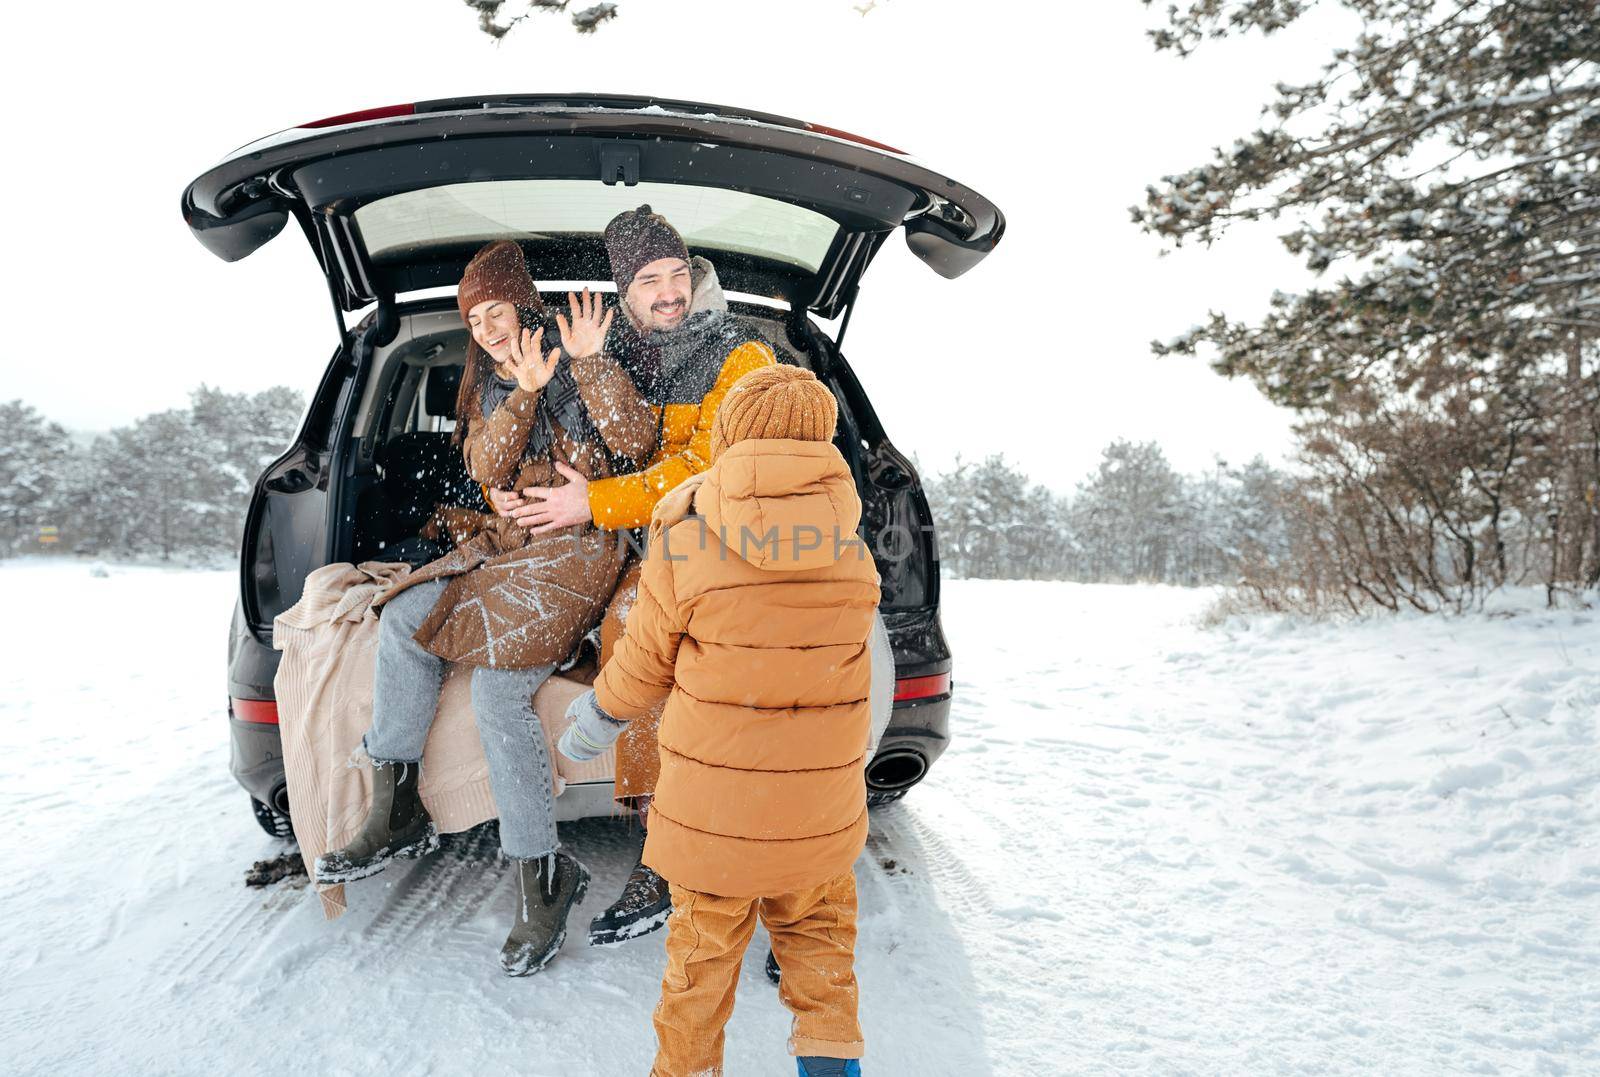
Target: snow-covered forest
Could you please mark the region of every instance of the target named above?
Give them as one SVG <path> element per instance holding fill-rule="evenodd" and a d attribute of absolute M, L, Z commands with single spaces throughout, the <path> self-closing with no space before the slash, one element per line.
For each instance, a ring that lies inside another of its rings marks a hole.
<path fill-rule="evenodd" d="M 1281 509 L 1287 478 L 1260 458 L 1236 469 L 1219 460 L 1214 470 L 1194 477 L 1174 471 L 1158 445 L 1117 441 L 1105 448 L 1099 467 L 1080 481 L 1074 495 L 1061 495 L 1032 482 L 1022 470 L 998 455 L 974 464 L 958 459 L 950 469 L 923 477 L 935 516 L 944 572 L 962 578 L 1076 580 L 1082 582 L 1162 582 L 1187 585 L 1233 582 L 1246 558 L 1280 560 L 1286 549 Z M 203 386 L 193 392 L 189 407 L 162 411 L 84 443 L 19 399 L 0 405 L 0 418 L 14 434 L 0 449 L 0 550 L 7 554 L 50 552 L 215 564 L 234 555 L 254 478 L 288 445 L 303 406 L 302 394 L 283 386 L 252 394 L 234 394 Z"/>
<path fill-rule="evenodd" d="M 1600 245 L 1600 69 L 1600 8 L 1594 3 L 1401 0 L 1383 5 L 1345 0 L 1361 31 L 1300 80 L 1275 82 L 1259 127 L 1215 148 L 1208 160 L 1150 183 L 1133 220 L 1169 247 L 1213 244 L 1235 228 L 1266 221 L 1319 282 L 1313 288 L 1273 291 L 1264 314 L 1244 319 L 1221 312 L 1153 348 L 1158 354 L 1203 355 L 1226 377 L 1247 379 L 1269 399 L 1294 411 L 1305 478 L 1294 494 L 1288 559 L 1250 570 L 1246 584 L 1268 607 L 1459 609 L 1506 585 L 1539 584 L 1551 599 L 1600 586 Z M 1316 6 L 1300 3 L 1208 3 L 1172 8 L 1150 36 L 1157 50 L 1186 58 L 1230 37 L 1279 35 Z"/>
<path fill-rule="evenodd" d="M 1450 515 L 1421 500 L 1383 513 L 1381 477 L 1371 475 L 1360 484 L 1377 506 L 1354 506 L 1329 491 L 1330 476 L 1317 457 L 1333 451 L 1327 441 L 1316 442 L 1293 473 L 1257 457 L 1240 466 L 1220 460 L 1198 475 L 1177 472 L 1157 443 L 1117 440 L 1104 447 L 1098 465 L 1065 493 L 1035 481 L 1022 466 L 998 454 L 921 475 L 936 524 L 942 571 L 955 578 L 1067 580 L 1090 583 L 1156 583 L 1233 586 L 1238 604 L 1269 609 L 1317 607 L 1327 597 L 1342 551 L 1327 551 L 1334 515 L 1378 511 L 1377 519 L 1437 548 L 1429 569 L 1439 589 L 1481 597 L 1502 585 L 1549 584 L 1560 561 L 1551 554 L 1554 518 L 1503 504 L 1498 518 L 1453 531 Z M 299 391 L 280 386 L 249 395 L 201 385 L 187 407 L 160 411 L 91 439 L 78 438 L 19 399 L 0 404 L 0 419 L 13 434 L 0 448 L 0 554 L 55 553 L 217 564 L 235 554 L 249 494 L 258 473 L 287 446 L 305 404 Z M 1459 562 L 1486 543 L 1500 567 L 1463 573 Z M 1452 446 L 1435 439 L 1426 445 L 1441 469 Z M 1410 466 L 1390 476 L 1391 484 L 1420 480 Z M 1549 483 L 1524 492 L 1549 499 L 1559 488 Z"/>
<path fill-rule="evenodd" d="M 236 554 L 249 495 L 261 470 L 288 446 L 305 403 L 300 392 L 281 386 L 256 393 L 230 393 L 203 385 L 192 393 L 189 406 L 151 414 L 85 442 L 19 399 L 0 404 L 0 425 L 8 434 L 0 444 L 0 554 L 63 552 L 119 557 L 213 562 Z"/>
<path fill-rule="evenodd" d="M 1287 551 L 1283 506 L 1290 479 L 1259 456 L 1239 468 L 1218 460 L 1211 471 L 1192 476 L 1177 473 L 1157 444 L 1116 441 L 1104 448 L 1098 467 L 1079 482 L 1072 494 L 1061 494 L 1034 482 L 1018 467 L 997 454 L 975 464 L 958 459 L 952 469 L 923 478 L 936 523 L 942 571 L 958 578 L 1070 580 L 1095 583 L 1159 582 L 1188 585 L 1234 582 L 1247 562 L 1281 562 Z"/>

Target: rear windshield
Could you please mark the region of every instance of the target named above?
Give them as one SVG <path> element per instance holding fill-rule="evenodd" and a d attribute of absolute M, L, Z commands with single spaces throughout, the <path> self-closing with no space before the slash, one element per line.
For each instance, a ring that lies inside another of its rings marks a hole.
<path fill-rule="evenodd" d="M 691 248 L 733 252 L 795 265 L 809 273 L 819 268 L 839 227 L 831 218 L 788 203 L 734 190 L 643 182 L 628 186 L 580 180 L 510 180 L 462 183 L 407 192 L 381 199 L 358 208 L 354 215 L 370 257 L 377 261 L 414 256 L 431 248 L 520 237 L 598 235 L 616 213 L 647 203 L 676 227 Z"/>

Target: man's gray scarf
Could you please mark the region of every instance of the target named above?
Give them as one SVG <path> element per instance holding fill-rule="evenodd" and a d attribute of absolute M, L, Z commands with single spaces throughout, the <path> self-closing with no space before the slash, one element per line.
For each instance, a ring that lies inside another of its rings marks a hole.
<path fill-rule="evenodd" d="M 747 322 L 725 310 L 697 310 L 685 318 L 682 324 L 672 330 L 641 333 L 628 324 L 614 328 L 610 344 L 619 362 L 651 404 L 684 403 L 686 391 L 696 402 L 709 390 L 728 355 L 738 346 L 762 338 Z"/>

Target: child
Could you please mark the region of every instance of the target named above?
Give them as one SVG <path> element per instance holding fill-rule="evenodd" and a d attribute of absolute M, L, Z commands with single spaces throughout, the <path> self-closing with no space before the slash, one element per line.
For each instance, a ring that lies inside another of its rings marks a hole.
<path fill-rule="evenodd" d="M 751 371 L 732 386 L 712 422 L 710 468 L 678 485 L 656 506 L 639 593 L 618 646 L 589 693 L 574 702 L 560 749 L 573 759 L 593 758 L 615 739 L 624 724 L 669 696 L 659 729 L 661 772 L 650 814 L 644 860 L 670 883 L 672 903 L 662 995 L 653 1015 L 659 1046 L 653 1073 L 666 1076 L 721 1072 L 724 1026 L 731 1013 L 741 960 L 758 917 L 767 927 L 781 972 L 780 998 L 795 1016 L 789 1046 L 802 1076 L 858 1074 L 863 1047 L 853 966 L 857 911 L 853 866 L 868 833 L 863 766 L 870 734 L 868 638 L 880 597 L 876 566 L 856 532 L 862 510 L 849 467 L 832 442 L 837 415 L 833 394 L 806 370 L 779 364 Z"/>

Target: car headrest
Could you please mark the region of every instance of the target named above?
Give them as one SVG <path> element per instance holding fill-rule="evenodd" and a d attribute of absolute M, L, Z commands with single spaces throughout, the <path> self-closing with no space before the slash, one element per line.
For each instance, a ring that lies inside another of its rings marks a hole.
<path fill-rule="evenodd" d="M 424 406 L 429 415 L 455 419 L 456 401 L 464 366 L 458 364 L 432 366 L 427 371 L 424 394 Z"/>

